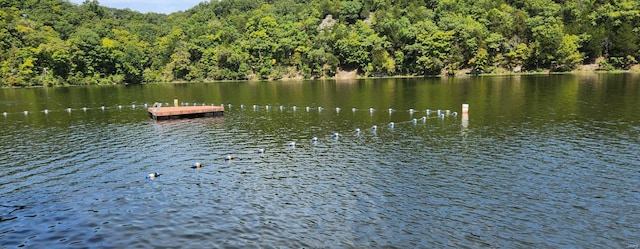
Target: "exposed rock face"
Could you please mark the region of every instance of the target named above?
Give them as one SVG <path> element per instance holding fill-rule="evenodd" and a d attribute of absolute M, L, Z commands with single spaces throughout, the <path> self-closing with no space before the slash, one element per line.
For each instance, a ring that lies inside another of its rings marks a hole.
<path fill-rule="evenodd" d="M 338 69 L 338 70 L 334 78 L 337 79 L 357 79 L 358 77 L 357 70 L 345 71 L 341 70 L 343 69 Z"/>
<path fill-rule="evenodd" d="M 522 71 L 522 66 L 516 66 L 513 70 L 513 72 L 518 73 Z"/>
<path fill-rule="evenodd" d="M 330 14 L 326 16 L 320 24 L 319 23 L 318 30 L 320 31 L 324 30 L 326 28 L 331 28 L 337 21 L 333 19 L 331 14 Z"/>
<path fill-rule="evenodd" d="M 365 23 L 369 25 L 372 25 L 372 19 L 373 21 L 375 17 L 373 13 L 369 13 L 369 16 L 364 20 L 362 21 Z"/>

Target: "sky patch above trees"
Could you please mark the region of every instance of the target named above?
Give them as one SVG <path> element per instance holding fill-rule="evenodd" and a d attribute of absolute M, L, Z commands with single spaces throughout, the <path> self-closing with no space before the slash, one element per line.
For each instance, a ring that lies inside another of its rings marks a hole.
<path fill-rule="evenodd" d="M 199 4 L 202 0 L 178 0 L 180 1 L 172 0 L 100 0 L 99 3 L 100 5 L 113 8 L 124 9 L 129 9 L 143 13 L 153 12 L 158 13 L 169 14 L 180 11 L 184 11 L 189 9 Z M 82 4 L 85 0 L 69 0 L 70 2 L 78 4 Z"/>

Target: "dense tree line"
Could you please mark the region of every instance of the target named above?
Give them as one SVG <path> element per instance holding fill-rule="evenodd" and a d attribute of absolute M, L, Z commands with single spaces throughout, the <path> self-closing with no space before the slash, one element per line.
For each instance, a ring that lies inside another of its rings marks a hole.
<path fill-rule="evenodd" d="M 97 0 L 88 0 L 79 5 L 63 0 L 0 0 L 0 84 L 4 86 L 107 84 L 157 82 L 261 79 L 279 79 L 285 77 L 321 78 L 334 76 L 339 69 L 356 70 L 364 76 L 419 75 L 437 75 L 470 68 L 474 73 L 493 72 L 500 70 L 540 70 L 565 71 L 574 69 L 581 64 L 599 62 L 601 69 L 628 68 L 640 57 L 640 0 L 378 0 L 224 0 L 203 2 L 189 10 L 168 15 L 102 7 Z"/>

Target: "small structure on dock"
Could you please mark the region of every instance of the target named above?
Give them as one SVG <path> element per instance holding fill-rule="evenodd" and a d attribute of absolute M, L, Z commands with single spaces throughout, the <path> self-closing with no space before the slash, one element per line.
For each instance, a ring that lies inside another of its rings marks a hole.
<path fill-rule="evenodd" d="M 224 111 L 224 106 L 184 106 L 162 107 L 162 103 L 155 103 L 153 107 L 148 108 L 149 115 L 152 119 L 157 120 L 177 119 L 186 118 L 212 117 L 217 116 L 222 116 Z M 176 103 L 174 100 L 174 104 Z"/>

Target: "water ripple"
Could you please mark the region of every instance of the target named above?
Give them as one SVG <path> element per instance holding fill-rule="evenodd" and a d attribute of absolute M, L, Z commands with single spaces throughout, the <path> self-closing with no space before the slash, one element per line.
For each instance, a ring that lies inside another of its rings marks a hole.
<path fill-rule="evenodd" d="M 34 127 L 28 121 L 2 130 L 0 149 L 7 155 L 0 162 L 0 199 L 0 247 L 70 247 L 145 248 L 168 247 L 252 248 L 273 247 L 300 248 L 457 247 L 461 248 L 566 247 L 623 247 L 639 242 L 637 236 L 640 207 L 636 181 L 640 175 L 637 157 L 639 126 L 620 121 L 585 123 L 572 121 L 547 123 L 532 119 L 514 123 L 502 120 L 492 124 L 463 127 L 458 119 L 432 120 L 416 124 L 399 120 L 392 129 L 387 126 L 389 115 L 371 116 L 368 112 L 332 114 L 285 111 L 262 112 L 236 109 L 222 117 L 154 122 L 145 118 L 115 123 L 94 117 L 76 115 L 62 126 Z M 144 178 L 153 171 L 163 174 L 152 180 Z M 196 170 L 190 167 L 196 160 L 205 166 Z M 50 118 L 54 120 L 65 113 L 51 113 Z M 380 127 L 374 132 L 369 128 L 373 125 Z"/>

